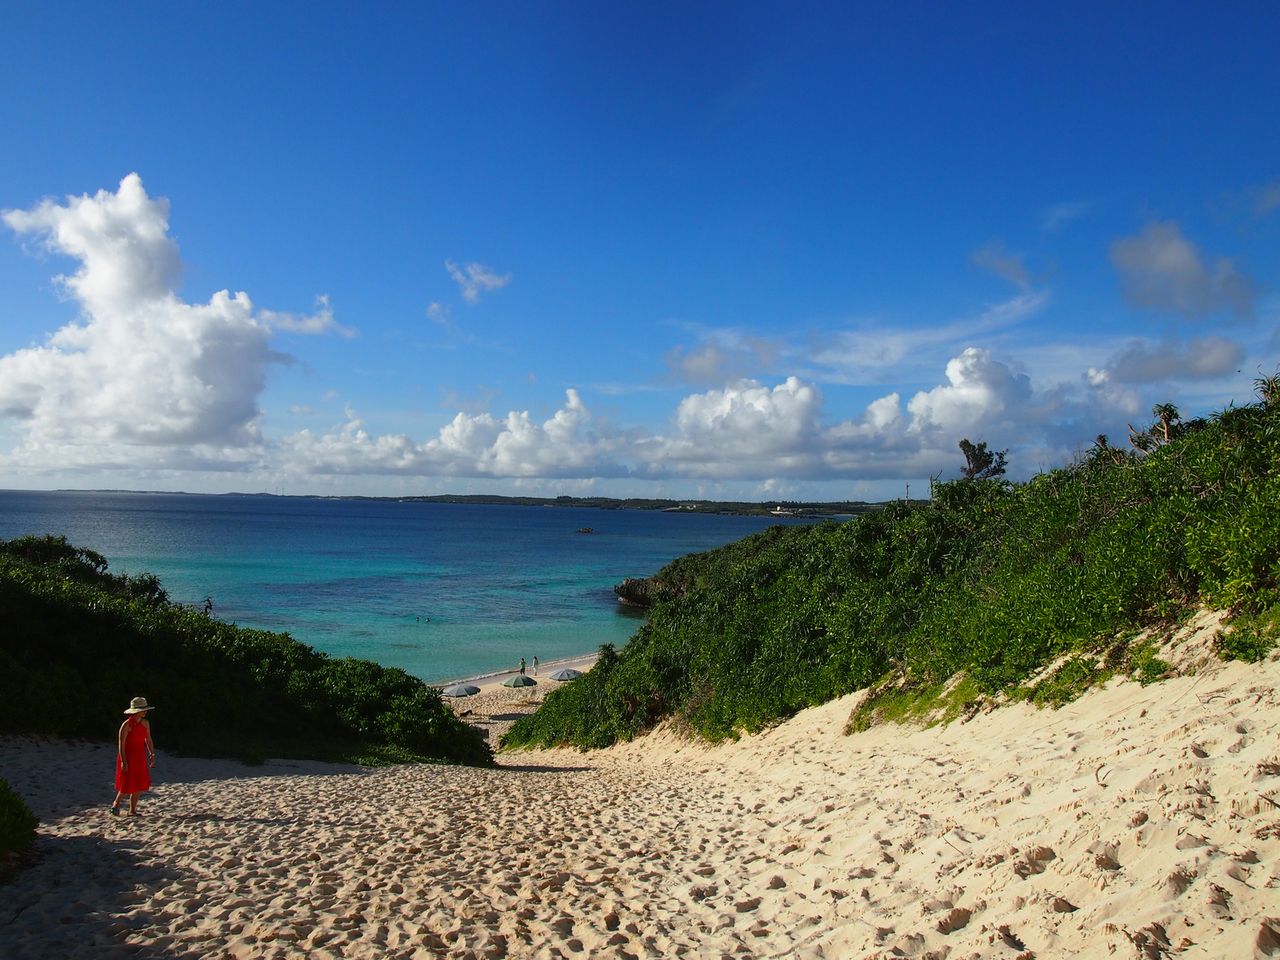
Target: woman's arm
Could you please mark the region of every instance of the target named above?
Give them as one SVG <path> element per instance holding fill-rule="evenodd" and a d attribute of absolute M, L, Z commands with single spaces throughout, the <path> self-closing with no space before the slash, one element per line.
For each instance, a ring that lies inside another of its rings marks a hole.
<path fill-rule="evenodd" d="M 125 744 L 127 733 L 128 722 L 126 719 L 121 725 L 118 732 L 117 743 L 118 756 L 123 768 L 127 768 L 127 755 L 125 751 Z"/>
<path fill-rule="evenodd" d="M 143 725 L 145 732 L 145 745 L 148 755 L 149 764 L 154 765 L 156 758 L 156 753 L 150 730 L 149 721 L 143 719 Z"/>

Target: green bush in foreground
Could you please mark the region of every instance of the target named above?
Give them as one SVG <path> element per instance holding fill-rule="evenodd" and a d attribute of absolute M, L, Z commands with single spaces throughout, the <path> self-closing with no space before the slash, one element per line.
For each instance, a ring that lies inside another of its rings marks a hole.
<path fill-rule="evenodd" d="M 431 761 L 491 765 L 493 753 L 475 729 L 461 721 L 441 700 L 439 692 L 401 670 L 353 659 L 333 659 L 285 635 L 240 628 L 171 602 L 154 576 L 114 576 L 101 554 L 71 545 L 63 537 L 24 537 L 0 543 L 0 608 L 5 611 L 5 628 L 0 641 L 0 732 L 111 739 L 128 700 L 141 692 L 158 707 L 151 720 L 157 742 L 163 748 L 192 754 L 230 756 L 256 762 L 271 756 L 377 763 Z"/>
<path fill-rule="evenodd" d="M 0 777 L 0 859 L 11 854 L 23 854 L 30 850 L 35 840 L 37 819 L 27 807 L 24 801 L 9 785 L 4 779 Z"/>
<path fill-rule="evenodd" d="M 1227 410 L 1208 421 L 1181 424 L 1173 407 L 1162 407 L 1141 452 L 1123 453 L 1101 442 L 1079 462 L 1015 485 L 995 477 L 940 484 L 928 505 L 897 504 L 842 524 L 773 528 L 720 549 L 675 561 L 661 571 L 647 621 L 622 651 L 613 652 L 585 677 L 549 695 L 537 713 L 514 724 L 503 745 L 599 747 L 631 737 L 665 717 L 676 717 L 695 733 L 714 740 L 762 728 L 804 709 L 895 675 L 915 689 L 928 689 L 963 671 L 978 694 L 1012 689 L 1052 660 L 1067 653 L 1069 666 L 1034 693 L 1038 702 L 1060 703 L 1117 669 L 1125 651 L 1094 656 L 1103 639 L 1176 617 L 1201 604 L 1260 616 L 1280 603 L 1280 390 L 1260 384 L 1263 403 Z M 1275 618 L 1262 616 L 1257 625 L 1227 633 L 1223 655 L 1259 660 L 1276 642 Z M 1161 676 L 1163 664 L 1139 655 L 1133 667 L 1145 681 Z"/>

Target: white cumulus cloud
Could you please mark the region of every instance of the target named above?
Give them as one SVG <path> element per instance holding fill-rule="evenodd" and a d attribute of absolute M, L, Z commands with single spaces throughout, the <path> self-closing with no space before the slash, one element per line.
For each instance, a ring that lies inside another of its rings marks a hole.
<path fill-rule="evenodd" d="M 350 410 L 344 424 L 319 436 L 304 430 L 282 441 L 282 457 L 295 472 L 314 474 L 401 474 L 455 477 L 532 478 L 612 477 L 625 475 L 629 470 L 614 458 L 620 439 L 594 428 L 593 419 L 576 390 L 569 389 L 563 406 L 546 420 L 539 422 L 527 411 L 510 411 L 504 418 L 460 412 L 434 436 L 420 443 L 405 435 L 373 436 Z"/>
<path fill-rule="evenodd" d="M 1030 379 L 1024 374 L 1016 373 L 1007 365 L 993 359 L 988 350 L 969 346 L 958 356 L 950 360 L 946 367 L 947 383 L 917 394 L 908 402 L 908 410 L 911 415 L 910 432 L 922 434 L 941 434 L 961 436 L 966 432 L 1000 421 L 1018 417 L 1032 398 Z"/>
<path fill-rule="evenodd" d="M 132 467 L 202 468 L 253 462 L 261 452 L 258 398 L 264 387 L 269 364 L 283 358 L 268 345 L 272 325 L 315 332 L 337 328 L 325 300 L 311 318 L 256 312 L 247 293 L 219 290 L 205 303 L 187 303 L 175 294 L 182 267 L 177 245 L 168 234 L 169 201 L 148 196 L 138 174 L 130 174 L 112 191 L 45 201 L 28 210 L 5 211 L 3 220 L 15 233 L 42 243 L 51 252 L 78 260 L 77 270 L 56 279 L 81 309 L 80 317 L 49 336 L 45 343 L 0 357 L 0 414 L 12 419 L 22 443 L 9 457 L 10 463 L 46 467 L 115 464 Z"/>
<path fill-rule="evenodd" d="M 793 475 L 815 462 L 823 399 L 819 389 L 793 376 L 772 388 L 750 379 L 725 387 L 687 396 L 677 406 L 673 432 L 670 436 L 652 438 L 644 452 L 652 472 L 701 477 L 748 477 Z"/>

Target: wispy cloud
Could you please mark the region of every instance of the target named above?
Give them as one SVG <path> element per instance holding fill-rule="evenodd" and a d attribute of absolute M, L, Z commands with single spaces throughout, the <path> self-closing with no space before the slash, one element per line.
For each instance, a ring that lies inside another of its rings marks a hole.
<path fill-rule="evenodd" d="M 668 350 L 664 358 L 668 368 L 678 381 L 695 385 L 717 385 L 754 375 L 770 368 L 784 349 L 780 340 L 762 337 L 731 328 L 712 329 L 691 327 L 698 337 L 697 342 L 689 346 L 679 345 Z"/>
<path fill-rule="evenodd" d="M 1047 233 L 1053 233 L 1061 230 L 1071 223 L 1087 216 L 1092 210 L 1095 204 L 1091 201 L 1069 201 L 1052 204 L 1043 211 L 1040 225 L 1042 230 Z"/>
<path fill-rule="evenodd" d="M 471 262 L 461 265 L 448 258 L 445 262 L 445 267 L 449 274 L 458 285 L 464 300 L 472 304 L 478 302 L 481 294 L 498 290 L 507 286 L 512 280 L 512 274 L 499 274 L 490 267 L 477 262 Z"/>
<path fill-rule="evenodd" d="M 337 323 L 333 315 L 328 295 L 320 295 L 316 301 L 316 309 L 312 314 L 306 315 L 266 310 L 259 310 L 259 317 L 274 329 L 311 335 L 335 334 L 348 338 L 356 336 L 356 330 Z"/>
<path fill-rule="evenodd" d="M 1138 235 L 1117 239 L 1111 246 L 1111 261 L 1120 274 L 1126 298 L 1136 306 L 1149 309 L 1179 312 L 1191 316 L 1203 316 L 1224 311 L 1244 316 L 1252 315 L 1257 292 L 1256 284 L 1238 269 L 1231 259 L 1219 257 L 1209 263 L 1199 249 L 1186 238 L 1175 221 L 1148 223 Z"/>
<path fill-rule="evenodd" d="M 883 324 L 868 324 L 828 336 L 807 355 L 807 363 L 814 367 L 813 375 L 837 383 L 875 383 L 912 376 L 936 365 L 965 343 L 1013 328 L 1041 311 L 1049 301 L 1049 292 L 1037 289 L 988 306 L 974 317 L 926 326 L 894 327 Z M 908 362 L 914 368 L 911 372 L 903 368 Z"/>
<path fill-rule="evenodd" d="M 1246 355 L 1243 347 L 1234 341 L 1218 336 L 1192 337 L 1184 343 L 1169 341 L 1150 343 L 1138 340 L 1132 341 L 1108 360 L 1105 369 L 1109 378 L 1119 383 L 1153 383 L 1184 379 L 1205 379 L 1222 376 L 1237 372 Z"/>
<path fill-rule="evenodd" d="M 460 391 L 442 386 L 440 390 L 440 408 L 470 414 L 482 413 L 488 411 L 501 392 L 484 386 L 477 387 L 470 396 L 464 394 Z"/>
<path fill-rule="evenodd" d="M 1006 250 L 1001 240 L 994 239 L 972 253 L 970 259 L 973 264 L 1002 278 L 1025 291 L 1031 286 L 1031 276 L 1023 260 L 1023 256 Z"/>
<path fill-rule="evenodd" d="M 1254 195 L 1254 214 L 1258 217 L 1265 217 L 1280 209 L 1280 178 L 1257 189 Z"/>

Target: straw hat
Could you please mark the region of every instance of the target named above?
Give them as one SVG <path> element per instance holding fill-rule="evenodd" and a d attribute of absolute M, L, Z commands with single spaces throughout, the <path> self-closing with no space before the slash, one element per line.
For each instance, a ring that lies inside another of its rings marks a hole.
<path fill-rule="evenodd" d="M 125 715 L 144 713 L 154 708 L 149 706 L 145 697 L 136 697 L 131 700 L 130 707 L 124 711 Z"/>

